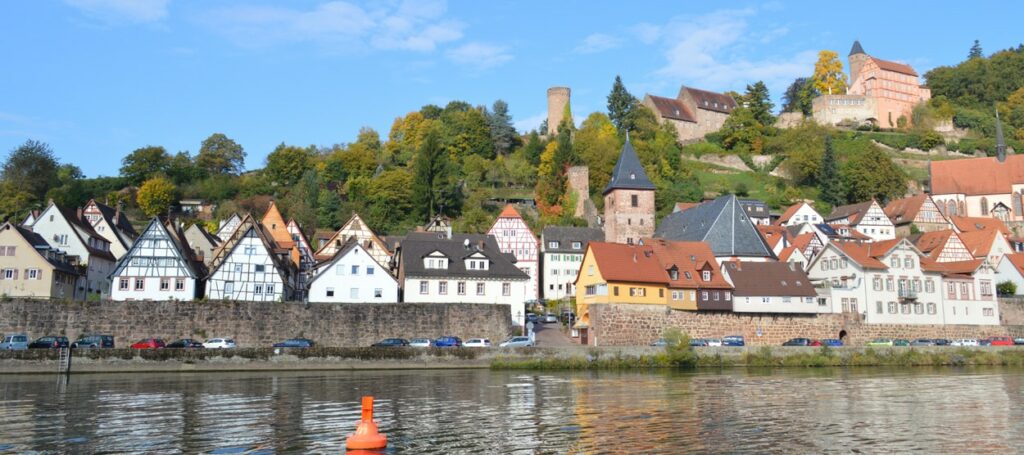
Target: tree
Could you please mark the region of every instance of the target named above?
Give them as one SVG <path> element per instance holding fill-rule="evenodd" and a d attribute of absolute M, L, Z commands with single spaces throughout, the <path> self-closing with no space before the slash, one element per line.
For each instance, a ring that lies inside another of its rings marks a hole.
<path fill-rule="evenodd" d="M 591 114 L 584 120 L 576 134 L 573 145 L 576 155 L 589 167 L 589 185 L 592 192 L 600 192 L 610 179 L 611 173 L 621 148 L 621 143 L 615 126 L 607 115 L 596 112 Z"/>
<path fill-rule="evenodd" d="M 215 133 L 202 142 L 200 150 L 196 158 L 196 165 L 210 175 L 226 174 L 231 175 L 240 175 L 244 169 L 244 162 L 246 155 L 241 145 L 221 133 Z"/>
<path fill-rule="evenodd" d="M 1016 294 L 1017 288 L 1016 284 L 1012 281 L 1007 280 L 998 283 L 996 288 L 998 296 L 1003 296 L 1008 297 L 1012 296 Z"/>
<path fill-rule="evenodd" d="M 479 155 L 487 159 L 493 159 L 495 155 L 495 149 L 487 119 L 482 109 L 474 108 L 467 103 L 459 101 L 452 101 L 445 108 L 441 114 L 441 144 L 451 155 L 456 160 L 471 154 Z"/>
<path fill-rule="evenodd" d="M 814 89 L 821 94 L 841 94 L 845 93 L 847 86 L 847 77 L 843 71 L 843 65 L 836 52 L 828 50 L 820 50 L 818 60 L 815 64 L 814 74 L 812 77 Z"/>
<path fill-rule="evenodd" d="M 619 75 L 616 75 L 611 91 L 607 98 L 608 116 L 612 123 L 618 131 L 623 131 L 625 127 L 625 123 L 631 111 L 637 103 L 637 99 L 626 89 Z"/>
<path fill-rule="evenodd" d="M 492 106 L 492 110 L 487 117 L 487 121 L 490 129 L 491 137 L 496 152 L 501 155 L 507 155 L 515 145 L 518 139 L 518 135 L 512 123 L 512 118 L 508 111 L 508 104 L 504 101 L 499 99 L 494 102 Z"/>
<path fill-rule="evenodd" d="M 907 187 L 907 176 L 890 158 L 886 153 L 873 145 L 863 152 L 851 156 L 843 166 L 841 172 L 843 184 L 847 192 L 847 201 L 864 201 L 874 198 L 884 203 L 889 200 L 904 197 Z"/>
<path fill-rule="evenodd" d="M 841 205 L 845 203 L 845 193 L 842 187 L 842 180 L 840 175 L 838 165 L 833 148 L 831 135 L 825 137 L 824 151 L 821 162 L 817 178 L 818 185 L 820 192 L 820 199 L 833 206 Z"/>
<path fill-rule="evenodd" d="M 176 187 L 170 180 L 162 176 L 156 176 L 145 181 L 139 189 L 137 196 L 138 205 L 147 216 L 154 216 L 158 214 L 167 213 L 171 204 L 175 199 Z"/>
<path fill-rule="evenodd" d="M 524 151 L 525 157 L 532 166 L 537 166 L 540 161 L 540 157 L 543 152 L 546 145 L 541 139 L 540 134 L 535 130 L 530 132 L 526 143 L 522 150 Z"/>
<path fill-rule="evenodd" d="M 3 181 L 19 192 L 23 192 L 31 195 L 34 202 L 41 201 L 49 189 L 58 184 L 58 168 L 59 164 L 51 148 L 45 143 L 32 140 L 27 140 L 24 144 L 12 150 L 3 165 L 0 177 Z"/>
<path fill-rule="evenodd" d="M 180 151 L 169 159 L 166 173 L 176 185 L 182 185 L 196 181 L 202 178 L 202 170 L 195 165 L 188 151 Z"/>
<path fill-rule="evenodd" d="M 367 203 L 368 207 L 366 222 L 386 232 L 395 232 L 412 227 L 418 219 L 409 215 L 415 213 L 414 176 L 404 169 L 393 169 L 384 172 L 369 181 Z"/>
<path fill-rule="evenodd" d="M 122 159 L 122 165 L 120 169 L 120 175 L 125 178 L 129 185 L 136 186 L 153 176 L 157 174 L 164 174 L 169 169 L 171 158 L 163 147 L 159 146 L 146 146 L 135 150 Z"/>
<path fill-rule="evenodd" d="M 428 132 L 419 151 L 414 159 L 414 174 L 412 184 L 414 208 L 420 221 L 429 221 L 436 213 L 453 211 L 454 207 L 445 204 L 450 202 L 454 195 L 455 187 L 450 183 L 451 168 L 449 155 L 440 142 L 440 132 L 435 129 Z"/>
<path fill-rule="evenodd" d="M 813 114 L 813 98 L 818 95 L 814 88 L 811 78 L 801 77 L 794 80 L 786 90 L 783 96 L 783 112 L 801 112 L 804 116 L 809 116 Z"/>
<path fill-rule="evenodd" d="M 47 192 L 46 198 L 55 202 L 58 206 L 65 207 L 77 207 L 83 205 L 88 199 L 90 195 L 83 181 L 84 176 L 80 169 L 76 166 L 71 164 L 63 164 L 58 167 L 58 186 L 53 188 Z"/>
<path fill-rule="evenodd" d="M 725 148 L 740 153 L 748 153 L 759 154 L 763 151 L 765 127 L 757 118 L 752 110 L 740 104 L 731 111 L 719 132 L 722 137 L 722 143 Z"/>
<path fill-rule="evenodd" d="M 983 57 L 983 51 L 979 40 L 975 39 L 969 51 L 968 59 L 972 59 L 979 58 Z"/>
<path fill-rule="evenodd" d="M 313 158 L 313 153 L 311 149 L 307 148 L 286 145 L 282 142 L 266 157 L 266 165 L 263 171 L 267 178 L 272 182 L 278 185 L 285 186 L 290 186 L 296 183 L 306 170 L 310 168 Z"/>
<path fill-rule="evenodd" d="M 772 110 L 774 106 L 770 99 L 769 91 L 766 85 L 761 80 L 751 85 L 747 85 L 746 92 L 743 96 L 741 102 L 749 109 L 756 120 L 766 127 L 772 126 L 775 122 L 775 118 L 772 114 Z"/>

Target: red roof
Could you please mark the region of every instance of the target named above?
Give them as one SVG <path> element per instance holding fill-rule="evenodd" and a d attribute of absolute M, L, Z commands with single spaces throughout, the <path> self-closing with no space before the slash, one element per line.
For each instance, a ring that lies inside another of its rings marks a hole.
<path fill-rule="evenodd" d="M 1008 254 L 1004 256 L 1004 259 L 1009 261 L 1021 275 L 1024 275 L 1024 253 L 1017 253 L 1013 254 Z"/>
<path fill-rule="evenodd" d="M 979 230 L 981 231 L 964 232 L 959 235 L 965 246 L 972 255 L 977 258 L 982 258 L 988 256 L 997 235 L 1001 235 L 995 230 Z"/>
<path fill-rule="evenodd" d="M 507 204 L 500 214 L 499 213 L 499 218 L 521 218 L 521 216 L 512 204 Z"/>
<path fill-rule="evenodd" d="M 780 262 L 786 262 L 791 257 L 794 252 L 801 251 L 794 245 L 790 245 L 782 250 L 779 254 L 778 258 Z"/>
<path fill-rule="evenodd" d="M 660 262 L 646 245 L 635 245 L 601 242 L 589 242 L 588 247 L 591 252 L 603 278 L 607 281 L 666 284 L 668 277 Z"/>
<path fill-rule="evenodd" d="M 885 213 L 894 225 L 900 225 L 912 223 L 920 211 L 924 203 L 929 197 L 927 194 L 920 194 L 910 197 L 894 200 L 888 203 L 884 208 Z"/>
<path fill-rule="evenodd" d="M 917 77 L 918 75 L 915 70 L 907 64 L 884 60 L 874 57 L 870 57 L 880 68 L 887 71 L 891 71 Z"/>
<path fill-rule="evenodd" d="M 773 250 L 782 239 L 786 237 L 787 232 L 785 228 L 780 226 L 762 225 L 755 226 L 769 247 Z"/>
<path fill-rule="evenodd" d="M 662 118 L 667 118 L 696 123 L 696 118 L 685 104 L 676 99 L 657 96 L 648 94 L 656 109 Z"/>
<path fill-rule="evenodd" d="M 965 276 L 971 276 L 982 264 L 984 260 L 978 259 L 973 260 L 952 262 L 936 262 L 929 260 L 921 260 L 922 270 L 941 273 L 945 276 L 952 276 L 956 275 Z"/>
<path fill-rule="evenodd" d="M 888 267 L 882 262 L 878 258 L 883 256 L 891 250 L 895 245 L 904 239 L 893 239 L 884 241 L 868 243 L 834 242 L 833 244 L 842 251 L 851 259 L 865 268 L 886 270 Z"/>
<path fill-rule="evenodd" d="M 983 195 L 996 194 L 1009 194 L 1013 192 L 1012 185 L 1024 183 L 1024 155 L 1008 155 L 1001 164 L 996 157 L 971 158 L 966 159 L 935 161 L 930 163 L 930 186 L 932 195 L 947 194 Z"/>
<path fill-rule="evenodd" d="M 787 221 L 792 218 L 801 207 L 807 203 L 805 202 L 800 202 L 790 206 L 786 210 L 778 220 L 776 220 L 775 224 L 781 224 Z"/>
<path fill-rule="evenodd" d="M 791 240 L 792 245 L 796 247 L 802 251 L 805 251 L 809 247 L 810 243 L 815 237 L 814 233 L 807 232 L 802 234 L 798 235 Z"/>
<path fill-rule="evenodd" d="M 681 212 L 697 206 L 701 204 L 700 202 L 677 202 L 675 206 L 677 212 Z"/>
<path fill-rule="evenodd" d="M 924 254 L 934 259 L 938 257 L 947 244 L 950 237 L 956 234 L 952 229 L 923 233 L 918 236 L 914 242 L 916 247 Z"/>
<path fill-rule="evenodd" d="M 681 242 L 658 239 L 644 239 L 645 245 L 635 245 L 601 242 L 589 242 L 588 247 L 604 279 L 609 282 L 626 282 L 660 284 L 675 288 L 732 288 L 719 272 L 717 262 L 709 246 L 703 242 Z M 712 269 L 712 280 L 708 282 L 700 281 L 700 273 L 704 267 Z M 669 270 L 674 266 L 679 271 L 678 280 L 670 280 Z"/>
<path fill-rule="evenodd" d="M 677 288 L 681 287 L 688 288 L 698 287 L 703 288 L 732 288 L 719 272 L 718 263 L 709 245 L 704 242 L 669 241 L 662 239 L 644 239 L 645 245 L 650 247 L 661 264 L 663 270 L 668 270 L 674 266 L 678 269 L 679 275 L 677 280 L 666 279 L 666 284 L 670 287 Z M 706 282 L 700 280 L 701 273 L 706 267 L 712 270 L 712 281 Z M 691 278 L 686 279 L 686 272 L 690 272 Z"/>
<path fill-rule="evenodd" d="M 1004 223 L 999 219 L 987 217 L 966 217 L 954 216 L 949 219 L 961 232 L 970 232 L 982 230 L 995 230 L 1009 236 L 1010 231 Z"/>

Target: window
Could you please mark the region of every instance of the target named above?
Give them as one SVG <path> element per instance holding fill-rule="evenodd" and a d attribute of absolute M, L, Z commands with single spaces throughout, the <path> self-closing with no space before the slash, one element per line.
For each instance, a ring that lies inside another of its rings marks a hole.
<path fill-rule="evenodd" d="M 729 300 L 731 297 L 731 291 L 725 291 L 723 292 L 724 298 L 723 296 L 724 300 Z"/>
<path fill-rule="evenodd" d="M 242 265 L 243 264 L 234 264 L 233 270 L 237 273 L 241 273 L 243 268 Z"/>
<path fill-rule="evenodd" d="M 857 298 L 850 298 L 850 306 L 851 312 L 856 313 L 858 313 L 858 309 Z"/>
<path fill-rule="evenodd" d="M 630 287 L 629 290 L 629 295 L 632 297 L 644 297 L 646 294 L 646 289 L 641 287 Z"/>
<path fill-rule="evenodd" d="M 382 298 L 383 292 L 382 288 L 375 288 L 374 291 L 374 298 Z"/>
<path fill-rule="evenodd" d="M 577 250 L 582 248 L 582 243 L 580 242 L 572 242 L 571 245 L 572 248 Z"/>
<path fill-rule="evenodd" d="M 506 282 L 507 283 L 502 283 L 502 292 L 503 296 L 510 296 L 511 294 L 511 284 Z"/>
<path fill-rule="evenodd" d="M 428 293 L 429 283 L 426 281 L 420 281 L 420 286 L 419 284 L 420 290 L 420 294 L 426 294 Z"/>
<path fill-rule="evenodd" d="M 991 282 L 986 280 L 979 281 L 980 292 L 982 296 L 986 296 L 988 297 L 992 296 L 992 289 Z"/>
<path fill-rule="evenodd" d="M 175 281 L 175 291 L 183 291 L 185 288 L 185 279 L 181 278 L 177 278 Z"/>
<path fill-rule="evenodd" d="M 707 270 L 703 270 L 705 271 L 702 271 L 702 280 L 705 281 L 710 281 L 711 279 L 711 272 Z"/>
<path fill-rule="evenodd" d="M 359 271 L 359 266 L 357 265 L 352 265 L 351 268 L 351 274 L 354 275 L 358 275 Z"/>
<path fill-rule="evenodd" d="M 928 303 L 927 306 L 927 310 L 928 314 L 933 315 L 935 315 L 937 311 L 936 304 L 934 303 Z"/>
<path fill-rule="evenodd" d="M 559 242 L 555 241 L 551 241 L 548 243 L 548 247 L 553 249 L 557 249 L 559 246 Z"/>
<path fill-rule="evenodd" d="M 264 285 L 262 284 L 255 284 L 254 287 L 254 294 L 263 294 L 264 289 Z"/>
<path fill-rule="evenodd" d="M 901 313 L 905 315 L 910 314 L 911 311 L 910 304 L 906 303 L 900 303 Z"/>
<path fill-rule="evenodd" d="M 265 265 L 259 264 L 257 265 L 255 265 L 255 272 L 260 273 L 265 272 Z"/>
<path fill-rule="evenodd" d="M 139 291 L 144 290 L 144 279 L 142 278 L 136 278 L 134 282 L 134 290 Z"/>
<path fill-rule="evenodd" d="M 883 302 L 879 301 L 877 301 L 876 304 L 876 314 L 883 314 L 883 309 L 884 307 Z"/>
<path fill-rule="evenodd" d="M 448 286 L 448 282 L 446 281 L 439 281 L 438 284 L 438 293 L 441 295 L 447 295 Z"/>
<path fill-rule="evenodd" d="M 457 294 L 460 295 L 465 295 L 466 291 L 466 283 L 462 281 L 458 282 L 457 283 Z"/>
<path fill-rule="evenodd" d="M 994 309 L 992 308 L 983 308 L 983 316 L 990 317 L 994 316 Z"/>
<path fill-rule="evenodd" d="M 613 286 L 613 294 L 614 296 L 618 296 L 619 294 L 619 287 L 617 286 Z"/>
<path fill-rule="evenodd" d="M 881 291 L 882 289 L 882 281 L 880 277 L 875 277 L 873 280 L 873 289 L 876 291 Z"/>
<path fill-rule="evenodd" d="M 709 296 L 708 291 L 701 291 L 701 299 L 705 301 L 707 301 L 709 300 Z"/>
<path fill-rule="evenodd" d="M 249 256 L 256 254 L 256 247 L 252 246 L 247 246 L 245 247 L 244 248 L 244 254 L 247 255 L 251 255 Z"/>
<path fill-rule="evenodd" d="M 359 288 L 353 287 L 354 288 L 350 288 L 350 299 L 354 300 L 359 299 Z"/>
<path fill-rule="evenodd" d="M 894 280 L 891 276 L 886 279 L 886 291 L 893 291 L 894 289 Z"/>
<path fill-rule="evenodd" d="M 897 312 L 897 306 L 895 302 L 888 302 L 888 312 L 891 314 L 896 314 Z"/>
<path fill-rule="evenodd" d="M 669 273 L 671 281 L 672 280 L 678 280 L 679 276 L 678 270 L 676 269 L 671 269 Z"/>
<path fill-rule="evenodd" d="M 332 287 L 328 287 L 326 290 L 326 297 L 334 297 L 335 293 L 335 289 Z"/>
<path fill-rule="evenodd" d="M 890 266 L 894 268 L 899 268 L 900 264 L 899 258 L 894 256 L 895 257 L 890 258 Z"/>
<path fill-rule="evenodd" d="M 275 292 L 275 285 L 273 284 L 267 284 L 265 287 L 265 293 L 268 294 L 274 294 Z"/>
<path fill-rule="evenodd" d="M 129 288 L 129 279 L 127 278 L 120 278 L 119 283 L 119 290 L 122 291 L 127 291 Z"/>
<path fill-rule="evenodd" d="M 631 207 L 637 207 L 639 206 L 638 199 L 638 195 L 631 195 Z"/>
<path fill-rule="evenodd" d="M 819 307 L 826 307 L 828 304 L 828 300 L 825 298 L 819 298 L 817 299 Z"/>
<path fill-rule="evenodd" d="M 552 271 L 552 275 L 554 276 L 558 276 L 559 274 L 559 270 L 557 269 L 553 269 Z"/>
<path fill-rule="evenodd" d="M 672 299 L 672 300 L 677 301 L 682 299 L 682 292 L 680 291 L 672 291 L 671 295 Z"/>
<path fill-rule="evenodd" d="M 921 303 L 915 303 L 914 306 L 914 313 L 919 315 L 924 313 L 924 305 Z"/>
<path fill-rule="evenodd" d="M 370 276 L 375 274 L 375 268 L 372 266 L 367 266 L 366 269 L 366 275 Z"/>
<path fill-rule="evenodd" d="M 907 269 L 912 269 L 914 266 L 914 262 L 912 257 L 908 256 L 904 259 L 904 267 Z"/>
<path fill-rule="evenodd" d="M 5 248 L 0 248 L 0 250 L 4 250 L 4 255 L 9 256 L 15 256 L 16 254 L 16 247 L 14 246 L 8 246 Z"/>
<path fill-rule="evenodd" d="M 952 299 L 956 299 L 956 284 L 951 282 L 947 284 L 947 298 Z"/>
<path fill-rule="evenodd" d="M 476 286 L 476 293 L 479 297 L 485 295 L 485 283 L 477 283 Z"/>
<path fill-rule="evenodd" d="M 161 278 L 160 281 L 160 288 L 159 286 L 160 291 L 168 291 L 170 287 L 170 285 L 169 278 Z"/>
<path fill-rule="evenodd" d="M 225 283 L 224 290 L 224 294 L 225 296 L 229 296 L 233 293 L 234 283 L 233 281 L 226 281 Z"/>

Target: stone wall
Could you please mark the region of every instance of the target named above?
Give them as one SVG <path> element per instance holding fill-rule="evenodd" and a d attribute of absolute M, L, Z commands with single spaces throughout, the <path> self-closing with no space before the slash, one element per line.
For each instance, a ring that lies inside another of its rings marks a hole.
<path fill-rule="evenodd" d="M 482 337 L 497 343 L 510 334 L 511 319 L 508 305 L 474 304 L 317 304 L 257 302 L 111 302 L 71 303 L 23 300 L 0 302 L 0 333 L 26 332 L 33 338 L 46 335 L 65 335 L 73 340 L 83 333 L 114 334 L 116 346 L 122 347 L 146 337 L 162 338 L 168 342 L 178 338 L 192 338 L 233 337 L 240 347 L 267 346 L 291 337 L 307 337 L 324 346 L 366 346 L 387 337 L 411 338 L 416 337 L 434 338 L 451 335 L 463 338 Z"/>
<path fill-rule="evenodd" d="M 693 338 L 719 338 L 730 335 L 743 335 L 749 345 L 779 345 L 792 338 L 802 337 L 814 339 L 839 338 L 844 331 L 847 344 L 862 345 L 877 337 L 914 339 L 919 338 L 979 338 L 991 336 L 1024 336 L 1024 325 L 985 326 L 965 325 L 921 325 L 863 324 L 857 316 L 837 314 L 803 315 L 747 314 L 724 312 L 667 311 L 664 305 L 624 305 L 604 304 L 589 306 L 590 322 L 589 343 L 601 346 L 636 345 L 648 344 L 661 337 L 665 330 L 672 327 L 679 328 Z M 1018 309 L 1013 318 L 1024 318 L 1024 310 Z"/>

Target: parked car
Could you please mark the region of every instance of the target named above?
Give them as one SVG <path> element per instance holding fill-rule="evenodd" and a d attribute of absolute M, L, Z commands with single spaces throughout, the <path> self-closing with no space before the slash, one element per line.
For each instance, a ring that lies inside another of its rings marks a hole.
<path fill-rule="evenodd" d="M 735 335 L 730 336 L 722 337 L 722 346 L 745 346 L 745 340 L 743 336 Z"/>
<path fill-rule="evenodd" d="M 526 321 L 529 322 L 536 324 L 539 322 L 539 318 L 536 314 L 532 313 L 527 313 L 526 316 Z"/>
<path fill-rule="evenodd" d="M 203 343 L 193 339 L 187 338 L 185 339 L 179 339 L 165 345 L 164 347 L 170 349 L 197 348 L 204 348 Z"/>
<path fill-rule="evenodd" d="M 409 340 L 409 346 L 414 347 L 430 347 L 434 344 L 430 339 L 426 338 L 416 338 Z"/>
<path fill-rule="evenodd" d="M 551 313 L 548 313 L 544 315 L 543 323 L 556 323 L 559 321 L 558 320 L 555 314 Z"/>
<path fill-rule="evenodd" d="M 910 345 L 913 346 L 934 346 L 936 345 L 935 340 L 922 338 L 923 339 L 916 339 L 912 341 L 911 341 Z"/>
<path fill-rule="evenodd" d="M 893 346 L 893 340 L 888 338 L 876 338 L 866 343 L 866 346 Z"/>
<path fill-rule="evenodd" d="M 664 338 L 660 338 L 650 343 L 650 346 L 655 347 L 665 347 L 669 344 L 667 342 Z"/>
<path fill-rule="evenodd" d="M 446 336 L 438 338 L 434 342 L 434 346 L 439 347 L 462 347 L 462 341 L 460 338 L 452 336 Z"/>
<path fill-rule="evenodd" d="M 112 335 L 83 335 L 70 346 L 73 348 L 94 348 L 111 349 L 115 347 L 114 339 Z"/>
<path fill-rule="evenodd" d="M 1024 345 L 1024 338 L 1014 338 L 1014 344 L 1017 345 Z"/>
<path fill-rule="evenodd" d="M 24 350 L 29 348 L 29 338 L 27 334 L 12 334 L 4 336 L 2 343 L 0 343 L 0 349 L 5 350 Z"/>
<path fill-rule="evenodd" d="M 573 322 L 576 318 L 576 314 L 571 311 L 566 310 L 561 313 L 561 320 L 567 324 Z"/>
<path fill-rule="evenodd" d="M 314 346 L 315 342 L 309 339 L 301 338 L 286 339 L 282 342 L 276 343 L 271 347 L 278 348 L 310 348 Z"/>
<path fill-rule="evenodd" d="M 793 338 L 783 343 L 783 346 L 810 346 L 813 341 L 807 338 Z"/>
<path fill-rule="evenodd" d="M 405 339 L 401 338 L 387 338 L 371 345 L 371 347 L 402 347 L 409 346 L 409 341 Z"/>
<path fill-rule="evenodd" d="M 1015 344 L 1012 338 L 1005 336 L 995 336 L 988 339 L 991 346 L 1011 346 Z"/>
<path fill-rule="evenodd" d="M 67 337 L 61 336 L 45 336 L 37 339 L 28 345 L 28 349 L 53 349 L 69 347 L 69 341 Z"/>
<path fill-rule="evenodd" d="M 132 349 L 138 349 L 142 350 L 151 349 L 160 349 L 165 347 L 166 343 L 161 339 L 151 338 L 147 338 L 139 341 L 129 346 Z"/>
<path fill-rule="evenodd" d="M 499 344 L 499 347 L 530 347 L 535 346 L 535 342 L 526 336 L 514 336 L 503 342 Z"/>
<path fill-rule="evenodd" d="M 983 338 L 985 339 L 979 339 L 978 342 L 977 346 L 991 346 L 991 340 L 987 338 Z"/>
<path fill-rule="evenodd" d="M 819 340 L 811 340 L 808 346 L 814 347 L 818 347 L 823 346 L 823 343 Z"/>
<path fill-rule="evenodd" d="M 699 339 L 691 339 L 689 343 L 689 346 L 694 347 L 707 347 L 708 345 L 707 340 L 697 338 Z"/>
<path fill-rule="evenodd" d="M 705 340 L 707 341 L 709 347 L 718 347 L 722 346 L 722 342 L 721 339 L 714 338 L 710 338 Z"/>
<path fill-rule="evenodd" d="M 844 345 L 844 344 L 841 340 L 837 339 L 825 339 L 821 340 L 821 342 L 824 346 L 836 347 L 840 347 Z"/>
<path fill-rule="evenodd" d="M 905 339 L 894 339 L 893 342 L 893 346 L 910 346 L 910 341 Z"/>
<path fill-rule="evenodd" d="M 939 338 L 940 339 L 934 339 L 933 341 L 936 346 L 947 346 L 951 344 L 951 341 L 947 339 L 943 339 Z"/>
<path fill-rule="evenodd" d="M 491 342 L 489 339 L 479 338 L 471 338 L 466 341 L 463 345 L 465 347 L 491 347 Z"/>
<path fill-rule="evenodd" d="M 214 338 L 207 340 L 203 343 L 203 347 L 207 349 L 232 349 L 237 347 L 237 346 L 234 340 L 229 338 Z"/>
<path fill-rule="evenodd" d="M 953 340 L 950 344 L 953 346 L 979 346 L 979 343 L 977 339 L 956 339 L 958 340 Z"/>

